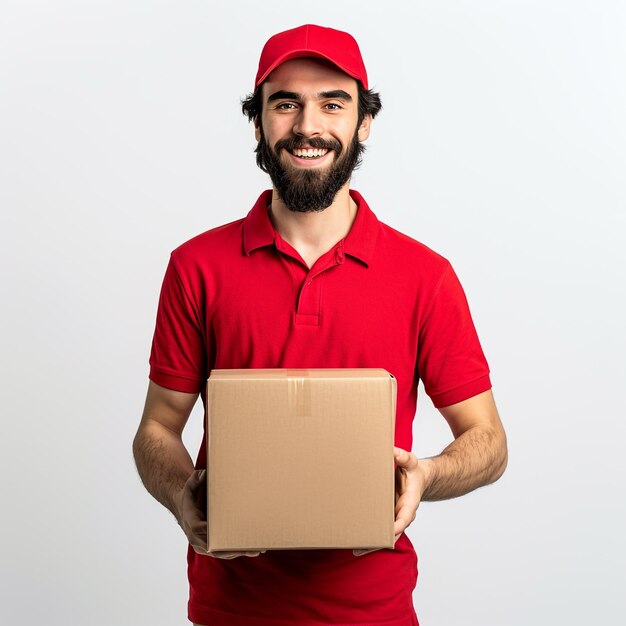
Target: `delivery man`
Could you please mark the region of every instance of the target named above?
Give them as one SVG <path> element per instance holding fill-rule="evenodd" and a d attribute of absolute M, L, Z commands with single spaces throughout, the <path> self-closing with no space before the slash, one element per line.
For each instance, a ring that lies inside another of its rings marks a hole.
<path fill-rule="evenodd" d="M 488 366 L 477 336 L 462 288 L 448 260 L 379 220 L 362 195 L 349 188 L 351 173 L 358 164 L 373 121 L 381 106 L 379 96 L 369 88 L 367 73 L 357 43 L 348 33 L 307 24 L 272 36 L 262 51 L 252 95 L 243 102 L 243 111 L 255 123 L 257 164 L 271 177 L 272 190 L 264 191 L 243 219 L 206 231 L 173 251 L 162 286 L 150 361 L 150 380 L 144 412 L 133 446 L 138 470 L 147 490 L 173 513 L 189 540 L 189 620 L 205 626 L 417 625 L 412 599 L 417 576 L 417 558 L 405 531 L 415 517 L 420 501 L 453 498 L 499 479 L 507 463 L 506 437 L 492 395 Z M 212 368 L 384 368 L 396 377 L 398 390 L 395 441 L 397 495 L 394 550 L 299 550 L 206 554 L 206 516 L 198 497 L 204 488 L 205 445 L 194 464 L 180 436 L 199 393 L 205 402 L 205 383 Z M 419 379 L 450 427 L 454 440 L 436 457 L 418 460 L 410 450 Z"/>

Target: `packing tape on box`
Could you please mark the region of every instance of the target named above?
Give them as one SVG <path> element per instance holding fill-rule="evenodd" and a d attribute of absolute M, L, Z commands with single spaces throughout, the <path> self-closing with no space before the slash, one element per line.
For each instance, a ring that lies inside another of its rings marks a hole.
<path fill-rule="evenodd" d="M 295 370 L 292 372 L 286 372 L 287 376 L 288 404 L 290 413 L 295 417 L 307 417 L 311 415 L 311 385 L 308 372 L 304 371 Z"/>

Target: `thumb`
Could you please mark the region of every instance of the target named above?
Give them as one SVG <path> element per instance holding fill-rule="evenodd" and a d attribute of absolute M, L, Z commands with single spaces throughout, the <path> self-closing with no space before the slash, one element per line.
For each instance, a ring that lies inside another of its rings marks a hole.
<path fill-rule="evenodd" d="M 394 459 L 396 466 L 397 466 L 409 471 L 415 470 L 418 466 L 418 460 L 416 456 L 411 452 L 398 447 L 394 447 Z"/>
<path fill-rule="evenodd" d="M 410 458 L 410 453 L 404 449 L 394 446 L 394 458 L 395 462 L 399 465 L 406 465 Z"/>

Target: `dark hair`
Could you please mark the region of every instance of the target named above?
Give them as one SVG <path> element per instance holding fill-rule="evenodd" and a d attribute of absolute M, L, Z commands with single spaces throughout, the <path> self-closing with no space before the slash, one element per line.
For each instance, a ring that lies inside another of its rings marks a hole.
<path fill-rule="evenodd" d="M 360 81 L 357 81 L 358 89 L 358 126 L 359 128 L 365 116 L 369 114 L 374 118 L 382 108 L 382 105 L 379 93 L 369 89 L 364 89 Z M 242 110 L 243 114 L 247 116 L 250 121 L 254 121 L 260 118 L 262 110 L 261 84 L 254 92 L 241 101 Z"/>

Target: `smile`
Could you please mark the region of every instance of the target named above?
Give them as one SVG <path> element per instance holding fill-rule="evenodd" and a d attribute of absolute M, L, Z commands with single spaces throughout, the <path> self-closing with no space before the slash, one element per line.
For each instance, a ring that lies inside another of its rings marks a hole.
<path fill-rule="evenodd" d="M 292 151 L 293 155 L 299 158 L 306 159 L 315 159 L 320 158 L 326 155 L 329 149 L 320 149 L 314 148 L 312 149 L 296 149 Z"/>

